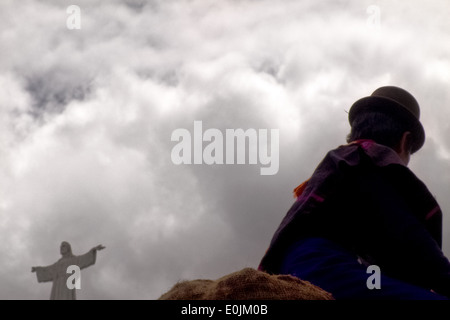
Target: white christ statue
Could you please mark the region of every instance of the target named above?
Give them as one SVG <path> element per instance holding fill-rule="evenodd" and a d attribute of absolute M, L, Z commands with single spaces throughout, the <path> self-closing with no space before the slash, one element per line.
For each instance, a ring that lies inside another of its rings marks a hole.
<path fill-rule="evenodd" d="M 69 288 L 67 281 L 73 272 L 68 270 L 69 266 L 77 266 L 81 269 L 88 267 L 95 264 L 97 251 L 106 248 L 101 245 L 99 245 L 93 248 L 85 254 L 77 256 L 72 254 L 71 244 L 63 240 L 60 247 L 60 252 L 62 256 L 57 262 L 49 266 L 42 267 L 38 266 L 32 267 L 31 272 L 36 272 L 38 282 L 46 282 L 53 281 L 50 299 L 53 300 L 76 300 L 76 287 Z"/>

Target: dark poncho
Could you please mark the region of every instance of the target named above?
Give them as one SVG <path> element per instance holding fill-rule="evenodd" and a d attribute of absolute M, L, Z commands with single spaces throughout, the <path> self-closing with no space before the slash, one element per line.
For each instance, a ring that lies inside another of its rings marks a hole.
<path fill-rule="evenodd" d="M 359 140 L 329 152 L 316 169 L 310 179 L 296 189 L 297 199 L 283 220 L 275 233 L 268 249 L 258 269 L 277 274 L 287 249 L 298 240 L 308 237 L 323 237 L 338 243 L 370 263 L 378 265 L 385 274 L 430 289 L 450 297 L 450 263 L 442 252 L 442 213 L 436 201 L 427 188 L 401 161 L 395 151 L 370 140 Z"/>

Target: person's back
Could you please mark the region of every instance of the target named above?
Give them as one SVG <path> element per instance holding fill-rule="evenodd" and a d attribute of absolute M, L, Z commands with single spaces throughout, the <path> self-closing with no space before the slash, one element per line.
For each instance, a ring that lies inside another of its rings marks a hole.
<path fill-rule="evenodd" d="M 260 269 L 272 273 L 282 273 L 291 274 L 317 285 L 330 292 L 338 299 L 440 299 L 445 297 L 431 292 L 431 290 L 450 297 L 450 264 L 441 251 L 442 215 L 439 206 L 426 187 L 407 167 L 410 154 L 420 149 L 425 141 L 424 131 L 419 121 L 419 107 L 415 99 L 403 89 L 392 87 L 381 87 L 369 97 L 358 100 L 351 108 L 349 118 L 352 130 L 348 137 L 349 144 L 330 151 L 316 169 L 312 177 L 295 190 L 297 200 L 287 214 L 274 236 L 268 251 L 261 261 Z M 369 290 L 366 285 L 368 265 L 377 265 L 381 270 L 381 289 Z"/>

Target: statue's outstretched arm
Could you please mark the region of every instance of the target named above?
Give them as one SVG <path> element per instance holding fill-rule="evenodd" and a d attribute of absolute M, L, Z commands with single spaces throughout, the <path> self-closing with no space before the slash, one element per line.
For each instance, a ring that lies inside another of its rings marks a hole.
<path fill-rule="evenodd" d="M 92 250 L 98 251 L 101 250 L 105 249 L 105 246 L 104 246 L 100 244 L 100 245 L 97 246 L 91 249 Z"/>

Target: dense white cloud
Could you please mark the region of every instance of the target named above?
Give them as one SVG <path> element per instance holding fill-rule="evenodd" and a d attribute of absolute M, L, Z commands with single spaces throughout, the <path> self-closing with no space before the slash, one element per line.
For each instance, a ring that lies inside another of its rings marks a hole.
<path fill-rule="evenodd" d="M 348 128 L 345 112 L 355 100 L 386 84 L 402 85 L 416 96 L 422 107 L 422 119 L 427 132 L 427 144 L 412 160 L 411 167 L 437 197 L 445 213 L 450 211 L 448 193 L 450 145 L 449 108 L 450 56 L 449 23 L 445 13 L 449 6 L 445 0 L 400 2 L 318 1 L 80 1 L 76 4 L 81 8 L 81 30 L 67 30 L 66 25 L 68 1 L 2 1 L 0 5 L 0 151 L 0 299 L 47 299 L 51 287 L 36 282 L 30 266 L 50 264 L 58 258 L 59 243 L 64 240 L 71 242 L 75 253 L 81 253 L 102 242 L 107 248 L 99 253 L 96 266 L 84 270 L 80 299 L 156 298 L 177 281 L 188 278 L 216 278 L 247 266 L 256 266 L 265 250 L 275 229 L 292 202 L 291 190 L 309 176 L 326 151 L 344 142 Z M 202 120 L 204 128 L 280 129 L 280 170 L 276 176 L 259 176 L 259 165 L 173 165 L 170 157 L 172 148 L 171 133 L 178 128 L 193 130 L 194 120 Z M 379 25 L 370 24 L 367 8 L 375 3 L 380 9 Z M 444 250 L 449 255 L 450 221 L 445 217 Z"/>

